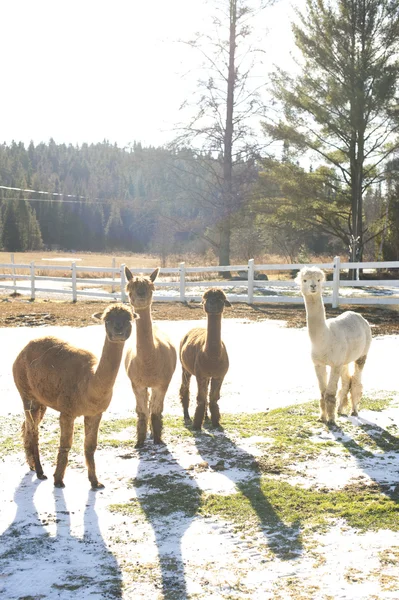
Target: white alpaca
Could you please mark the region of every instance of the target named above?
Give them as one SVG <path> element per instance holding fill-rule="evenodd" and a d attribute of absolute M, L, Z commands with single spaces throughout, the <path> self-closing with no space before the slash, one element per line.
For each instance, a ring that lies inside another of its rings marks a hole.
<path fill-rule="evenodd" d="M 371 330 L 368 322 L 359 314 L 351 311 L 347 311 L 335 318 L 326 319 L 324 306 L 322 298 L 322 284 L 325 279 L 324 272 L 316 267 L 305 267 L 298 274 L 296 281 L 300 286 L 306 308 L 308 332 L 311 342 L 311 355 L 315 368 L 321 394 L 320 405 L 320 420 L 331 424 L 335 422 L 337 384 L 341 378 L 341 387 L 338 393 L 338 413 L 342 413 L 348 403 L 348 392 L 350 392 L 352 408 L 352 415 L 357 416 L 358 408 L 362 393 L 361 376 L 371 342 Z M 350 376 L 349 369 L 349 364 L 354 362 L 354 372 Z M 330 374 L 327 382 L 327 366 L 330 366 Z"/>

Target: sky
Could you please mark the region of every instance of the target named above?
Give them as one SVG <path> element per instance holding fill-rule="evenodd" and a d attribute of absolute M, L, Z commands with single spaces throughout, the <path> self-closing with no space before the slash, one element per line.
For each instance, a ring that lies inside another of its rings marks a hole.
<path fill-rule="evenodd" d="M 178 40 L 189 40 L 197 30 L 206 31 L 213 0 L 116 0 L 112 2 L 100 0 L 35 0 L 4 0 L 0 3 L 2 74 L 2 88 L 0 118 L 0 142 L 23 141 L 48 142 L 51 137 L 58 143 L 80 144 L 101 142 L 105 139 L 124 147 L 135 141 L 141 141 L 143 145 L 162 145 L 174 137 L 174 126 L 181 120 L 180 105 L 192 92 L 200 73 L 196 53 Z M 256 34 L 264 51 L 264 64 L 258 64 L 258 75 L 267 74 L 274 63 L 287 66 L 292 45 L 291 20 L 293 0 L 281 0 L 266 10 L 256 20 Z"/>

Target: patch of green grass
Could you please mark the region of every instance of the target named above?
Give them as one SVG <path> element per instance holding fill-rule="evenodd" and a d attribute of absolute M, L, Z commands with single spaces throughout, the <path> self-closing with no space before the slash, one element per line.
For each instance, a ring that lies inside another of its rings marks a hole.
<path fill-rule="evenodd" d="M 380 412 L 385 409 L 391 404 L 393 399 L 391 397 L 385 398 L 379 399 L 381 398 L 373 398 L 363 397 L 360 404 L 360 410 L 365 409 L 372 411 Z"/>
<path fill-rule="evenodd" d="M 155 490 L 139 499 L 132 499 L 131 502 L 123 504 L 113 504 L 108 508 L 113 512 L 121 512 L 124 514 L 134 514 L 139 515 L 144 513 L 149 520 L 161 516 L 166 516 L 176 512 L 181 512 L 190 517 L 195 515 L 201 502 L 201 492 L 199 488 L 179 481 L 175 481 L 168 476 L 158 475 L 153 477 L 151 482 L 151 477 L 145 478 L 144 484 L 151 487 Z"/>
<path fill-rule="evenodd" d="M 317 402 L 309 402 L 304 404 L 273 410 L 267 413 L 228 415 L 223 416 L 223 426 L 227 435 L 237 436 L 245 438 L 256 436 L 264 436 L 268 441 L 256 443 L 258 447 L 262 449 L 267 460 L 259 461 L 260 470 L 267 470 L 267 466 L 276 471 L 282 471 L 293 463 L 314 458 L 327 447 L 327 443 L 322 445 L 315 445 L 310 438 L 314 435 L 314 428 L 317 423 L 319 411 Z"/>
<path fill-rule="evenodd" d="M 21 426 L 23 421 L 23 416 L 10 416 L 8 417 L 0 417 L 0 456 L 5 456 L 13 453 L 20 452 L 23 447 L 22 442 Z"/>
<path fill-rule="evenodd" d="M 269 480 L 263 477 L 259 482 L 253 480 L 238 487 L 241 493 L 229 496 L 209 495 L 201 508 L 202 514 L 213 513 L 239 524 L 244 529 L 250 523 L 255 524 L 256 520 L 262 526 L 281 528 L 282 524 L 296 523 L 301 527 L 326 525 L 330 519 L 343 518 L 352 526 L 360 530 L 373 530 L 384 528 L 399 531 L 399 504 L 382 493 L 378 486 L 349 486 L 341 490 L 323 491 L 305 489 L 279 481 Z"/>
<path fill-rule="evenodd" d="M 134 417 L 130 418 L 103 420 L 100 425 L 100 436 L 105 436 L 109 435 L 113 433 L 119 433 L 123 431 L 128 428 L 136 428 L 136 424 L 137 420 Z"/>
<path fill-rule="evenodd" d="M 125 504 L 113 504 L 108 508 L 112 511 L 128 515 L 144 515 L 150 521 L 160 516 L 166 516 L 176 512 L 182 512 L 188 517 L 199 515 L 207 517 L 218 517 L 233 524 L 236 530 L 245 534 L 260 528 L 273 531 L 279 535 L 274 543 L 285 544 L 292 550 L 300 543 L 301 531 L 305 528 L 318 528 L 327 526 L 333 519 L 345 519 L 349 525 L 362 531 L 384 529 L 399 530 L 399 505 L 397 501 L 386 496 L 377 485 L 349 486 L 340 490 L 323 490 L 305 489 L 297 485 L 291 485 L 283 481 L 269 479 L 264 476 L 238 484 L 238 493 L 226 495 L 205 493 L 186 484 L 173 482 L 167 487 L 166 478 L 161 483 L 165 491 L 149 494 Z M 158 476 L 154 480 L 154 488 L 156 481 L 160 481 Z"/>
<path fill-rule="evenodd" d="M 164 492 L 170 490 L 171 486 L 175 484 L 177 480 L 178 482 L 185 478 L 183 474 L 177 473 L 173 473 L 166 475 L 159 474 L 152 476 L 154 475 L 148 475 L 138 478 L 138 477 L 131 479 L 130 485 L 136 488 L 139 487 L 144 486 Z"/>
<path fill-rule="evenodd" d="M 362 440 L 366 443 L 370 444 L 373 448 L 378 449 L 384 452 L 399 452 L 399 437 L 394 435 L 389 431 L 373 425 L 363 424 L 361 426 L 361 431 L 363 435 L 360 432 L 359 437 L 362 435 Z M 394 425 L 393 429 L 396 433 L 397 428 Z"/>
<path fill-rule="evenodd" d="M 340 418 L 336 439 L 314 442 L 315 429 L 325 428 L 318 420 L 318 402 L 309 403 L 271 411 L 267 413 L 238 415 L 228 414 L 223 417 L 224 434 L 207 427 L 200 434 L 184 427 L 181 420 L 176 427 L 178 433 L 182 427 L 194 440 L 200 454 L 209 464 L 209 468 L 223 462 L 225 472 L 234 467 L 247 471 L 247 477 L 237 484 L 237 493 L 228 495 L 207 494 L 185 482 L 182 475 L 150 475 L 132 480 L 134 487 L 148 486 L 150 493 L 123 505 L 112 505 L 109 509 L 129 514 L 144 515 L 148 520 L 180 511 L 190 518 L 196 515 L 219 517 L 232 523 L 237 530 L 244 532 L 256 528 L 271 528 L 277 537 L 286 538 L 287 552 L 293 551 L 291 540 L 294 536 L 294 550 L 300 539 L 302 528 L 325 527 L 332 520 L 342 518 L 350 525 L 363 531 L 384 528 L 399 530 L 399 504 L 396 497 L 389 497 L 377 484 L 351 486 L 338 490 L 305 489 L 299 485 L 291 485 L 278 477 L 291 471 L 298 462 L 311 459 L 330 451 L 348 453 L 360 459 L 372 459 L 377 451 L 396 453 L 399 449 L 399 440 L 384 429 L 373 426 L 361 426 Z M 265 437 L 265 442 L 256 445 L 264 450 L 263 455 L 255 458 L 251 453 L 239 447 L 240 439 L 253 436 Z M 389 405 L 389 399 L 367 403 L 381 410 Z"/>

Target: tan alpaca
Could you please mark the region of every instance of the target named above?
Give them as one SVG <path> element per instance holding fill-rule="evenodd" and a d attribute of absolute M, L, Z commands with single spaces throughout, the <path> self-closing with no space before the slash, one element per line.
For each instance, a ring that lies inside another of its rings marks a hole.
<path fill-rule="evenodd" d="M 103 412 L 107 409 L 111 401 L 114 383 L 119 369 L 125 342 L 131 334 L 133 320 L 138 317 L 128 308 L 122 305 L 110 305 L 102 314 L 98 313 L 92 317 L 105 322 L 106 336 L 100 361 L 90 352 L 73 346 L 60 339 L 53 337 L 46 337 L 33 340 L 27 344 L 15 360 L 13 367 L 14 380 L 22 399 L 25 411 L 25 421 L 23 425 L 23 435 L 26 458 L 30 469 L 36 471 L 38 479 L 47 479 L 43 472 L 40 460 L 38 427 L 48 407 L 60 412 L 60 443 L 53 483 L 57 487 L 64 487 L 63 480 L 73 439 L 74 422 L 76 417 L 84 415 L 85 440 L 84 445 L 88 476 L 93 489 L 105 487 L 97 480 L 94 458 L 97 443 L 98 431 Z"/>
<path fill-rule="evenodd" d="M 206 413 L 207 405 L 208 388 L 210 382 L 209 406 L 212 424 L 216 427 L 220 422 L 220 414 L 218 404 L 221 386 L 229 367 L 228 355 L 224 344 L 221 339 L 221 324 L 223 311 L 225 306 L 230 307 L 230 303 L 221 289 L 213 288 L 206 291 L 203 296 L 203 305 L 207 318 L 207 328 L 194 328 L 185 335 L 180 344 L 180 357 L 183 369 L 180 396 L 183 408 L 185 422 L 190 421 L 188 409 L 189 405 L 189 385 L 192 374 L 196 377 L 198 390 L 196 408 L 193 425 L 194 429 L 200 430 Z"/>
<path fill-rule="evenodd" d="M 149 276 L 134 276 L 126 266 L 125 272 L 128 282 L 126 288 L 131 303 L 140 318 L 136 323 L 136 347 L 132 346 L 128 349 L 125 363 L 126 371 L 130 379 L 136 400 L 137 424 L 137 447 L 143 446 L 146 437 L 149 414 L 151 418 L 151 428 L 155 445 L 161 443 L 162 425 L 162 415 L 165 395 L 176 367 L 177 358 L 176 349 L 166 334 L 153 327 L 151 313 L 151 307 L 154 288 L 154 282 L 159 272 L 159 267 Z M 151 388 L 151 396 L 149 396 L 149 388 Z"/>

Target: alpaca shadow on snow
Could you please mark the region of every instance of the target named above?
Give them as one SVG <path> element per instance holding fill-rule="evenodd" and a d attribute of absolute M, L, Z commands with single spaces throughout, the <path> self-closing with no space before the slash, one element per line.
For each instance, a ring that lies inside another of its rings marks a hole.
<path fill-rule="evenodd" d="M 289 525 L 283 522 L 262 489 L 261 483 L 262 471 L 254 456 L 235 444 L 224 432 L 222 426 L 216 429 L 206 420 L 202 432 L 193 431 L 196 446 L 199 454 L 209 465 L 211 469 L 221 472 L 235 484 L 237 488 L 248 501 L 259 521 L 260 527 L 267 540 L 267 544 L 270 550 L 281 560 L 289 560 L 299 556 L 302 552 L 301 529 L 301 524 L 299 520 Z M 203 433 L 218 433 L 214 438 Z"/>
<path fill-rule="evenodd" d="M 107 548 L 98 526 L 98 517 L 95 510 L 96 494 L 89 490 L 84 513 L 84 530 L 83 537 L 75 537 L 71 532 L 70 511 L 65 501 L 63 489 L 54 489 L 55 512 L 51 502 L 48 511 L 39 512 L 34 501 L 34 496 L 41 483 L 33 472 L 24 475 L 14 494 L 17 510 L 14 520 L 0 538 L 0 571 L 3 575 L 0 585 L 0 596 L 7 598 L 15 597 L 44 598 L 52 594 L 73 593 L 75 597 L 79 597 L 79 592 L 109 599 L 122 598 L 120 569 L 114 556 Z"/>
<path fill-rule="evenodd" d="M 336 441 L 342 444 L 352 455 L 357 460 L 359 467 L 366 475 L 372 479 L 382 492 L 397 503 L 399 502 L 399 480 L 398 476 L 399 468 L 399 438 L 393 435 L 383 428 L 358 416 L 356 419 L 363 436 L 367 436 L 371 444 L 374 444 L 384 452 L 370 455 L 370 450 L 361 445 L 338 425 L 332 426 L 329 428 Z"/>
<path fill-rule="evenodd" d="M 139 449 L 140 459 L 136 477 L 133 482 L 137 494 L 137 498 L 144 513 L 153 530 L 155 537 L 161 573 L 162 597 L 166 600 L 185 600 L 188 596 L 184 565 L 182 546 L 183 537 L 190 526 L 201 504 L 201 491 L 195 480 L 177 461 L 165 444 L 159 446 L 146 446 Z"/>

